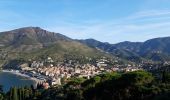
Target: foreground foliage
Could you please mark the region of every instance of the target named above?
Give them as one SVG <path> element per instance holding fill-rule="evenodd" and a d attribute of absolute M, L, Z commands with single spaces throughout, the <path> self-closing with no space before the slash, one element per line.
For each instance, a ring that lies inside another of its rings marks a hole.
<path fill-rule="evenodd" d="M 169 100 L 170 96 L 170 77 L 169 73 L 164 71 L 161 73 L 159 78 L 152 75 L 151 73 L 143 71 L 134 71 L 136 72 L 120 73 L 108 73 L 96 76 L 92 78 L 87 80 L 83 78 L 75 78 L 66 84 L 62 86 L 57 86 L 49 88 L 50 89 L 45 90 L 40 87 L 36 89 L 26 87 L 24 88 L 11 88 L 9 92 L 5 94 L 4 94 L 1 89 L 0 96 L 0 100 Z"/>

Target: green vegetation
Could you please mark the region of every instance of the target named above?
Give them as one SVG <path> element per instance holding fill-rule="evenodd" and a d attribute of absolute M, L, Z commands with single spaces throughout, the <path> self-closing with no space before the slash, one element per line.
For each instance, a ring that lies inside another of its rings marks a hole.
<path fill-rule="evenodd" d="M 79 78 L 72 78 L 68 83 L 63 85 L 64 86 L 55 86 L 48 89 L 43 89 L 41 85 L 38 85 L 36 90 L 32 87 L 30 88 L 26 87 L 22 88 L 11 88 L 9 92 L 5 94 L 2 90 L 2 86 L 0 89 L 0 100 L 169 100 L 170 95 L 170 76 L 168 71 L 159 72 L 162 77 L 158 78 L 150 73 L 145 71 L 133 71 L 135 72 L 121 73 L 117 73 L 115 72 L 103 74 L 95 76 L 94 77 L 89 79 Z"/>
<path fill-rule="evenodd" d="M 94 48 L 99 48 L 104 51 L 109 53 L 115 56 L 129 60 L 134 62 L 138 62 L 150 60 L 158 62 L 163 61 L 169 61 L 170 59 L 170 47 L 169 49 L 170 41 L 170 37 L 163 37 L 161 38 L 157 38 L 148 40 L 144 42 L 130 42 L 128 41 L 122 42 L 115 44 L 111 44 L 103 42 L 98 41 L 93 39 L 80 40 L 80 42 Z"/>
<path fill-rule="evenodd" d="M 81 79 L 77 78 L 75 78 L 62 87 L 54 87 L 43 92 L 40 99 L 45 100 L 53 100 L 54 98 L 58 100 L 149 100 L 168 100 L 170 91 L 170 81 L 162 82 L 162 79 L 159 80 L 154 77 L 151 73 L 143 71 L 134 71 L 136 72 L 120 73 L 108 73 L 96 76 L 88 80 Z M 165 77 L 166 80 L 170 78 L 170 77 Z"/>
<path fill-rule="evenodd" d="M 38 91 L 39 87 L 37 90 L 33 88 L 27 87 L 25 87 L 19 88 L 14 87 L 10 89 L 9 92 L 6 93 L 6 94 L 2 92 L 1 94 L 0 92 L 0 100 L 31 100 L 29 99 L 34 100 L 38 99 L 38 98 L 40 95 L 41 94 L 39 90 Z"/>
<path fill-rule="evenodd" d="M 25 61 L 30 61 L 37 60 L 41 61 L 43 58 L 47 58 L 48 56 L 52 57 L 55 63 L 60 62 L 62 62 L 66 60 L 71 60 L 75 62 L 79 62 L 80 64 L 89 63 L 94 63 L 93 59 L 104 57 L 106 57 L 112 59 L 113 57 L 94 48 L 92 48 L 77 41 L 69 38 L 58 33 L 49 32 L 40 28 L 36 27 L 25 27 L 27 28 L 22 28 L 6 32 L 1 32 L 0 37 L 0 64 L 1 66 L 6 65 L 10 65 L 14 64 L 15 65 L 23 62 L 18 62 L 21 58 Z"/>

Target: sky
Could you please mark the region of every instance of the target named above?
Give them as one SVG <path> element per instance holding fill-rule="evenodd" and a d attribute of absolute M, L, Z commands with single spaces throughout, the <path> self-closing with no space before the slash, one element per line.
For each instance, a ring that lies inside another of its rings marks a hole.
<path fill-rule="evenodd" d="M 40 27 L 49 31 L 60 33 L 74 39 L 83 39 L 92 38 L 103 42 L 116 43 L 124 41 L 141 42 L 153 38 L 170 36 L 170 0 L 0 0 L 0 32 L 5 31 L 11 30 L 23 27 L 27 27 L 31 26 L 36 27 Z"/>

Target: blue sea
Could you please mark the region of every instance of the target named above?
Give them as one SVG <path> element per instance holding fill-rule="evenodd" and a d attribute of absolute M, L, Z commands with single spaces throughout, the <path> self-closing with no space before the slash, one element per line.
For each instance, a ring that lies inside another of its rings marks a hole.
<path fill-rule="evenodd" d="M 21 76 L 8 72 L 0 72 L 0 85 L 4 86 L 3 87 L 3 91 L 5 92 L 9 91 L 10 88 L 16 86 L 17 87 L 21 87 L 35 85 L 36 83 L 36 82 L 28 78 Z"/>

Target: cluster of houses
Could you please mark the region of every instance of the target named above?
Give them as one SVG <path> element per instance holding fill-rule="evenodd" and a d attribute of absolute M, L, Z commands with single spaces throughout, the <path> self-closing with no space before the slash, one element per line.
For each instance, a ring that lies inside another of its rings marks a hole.
<path fill-rule="evenodd" d="M 109 61 L 104 58 L 99 59 L 97 60 L 95 65 L 89 64 L 79 64 L 72 66 L 70 66 L 66 64 L 62 65 L 63 64 L 53 65 L 53 61 L 54 62 L 51 57 L 49 57 L 44 61 L 33 61 L 30 65 L 30 66 L 27 64 L 26 63 L 21 65 L 20 66 L 21 71 L 28 72 L 26 73 L 31 73 L 31 77 L 32 76 L 41 80 L 47 81 L 49 85 L 60 85 L 64 82 L 62 82 L 63 79 L 67 79 L 73 77 L 77 77 L 81 78 L 82 77 L 88 79 L 93 76 L 107 72 L 120 71 L 131 71 L 142 70 L 139 68 L 135 67 L 131 65 L 127 65 L 126 67 L 118 65 L 114 66 L 108 66 Z M 47 83 L 44 83 L 46 88 L 47 87 L 48 87 Z M 45 65 L 44 62 L 48 62 L 48 65 Z"/>

